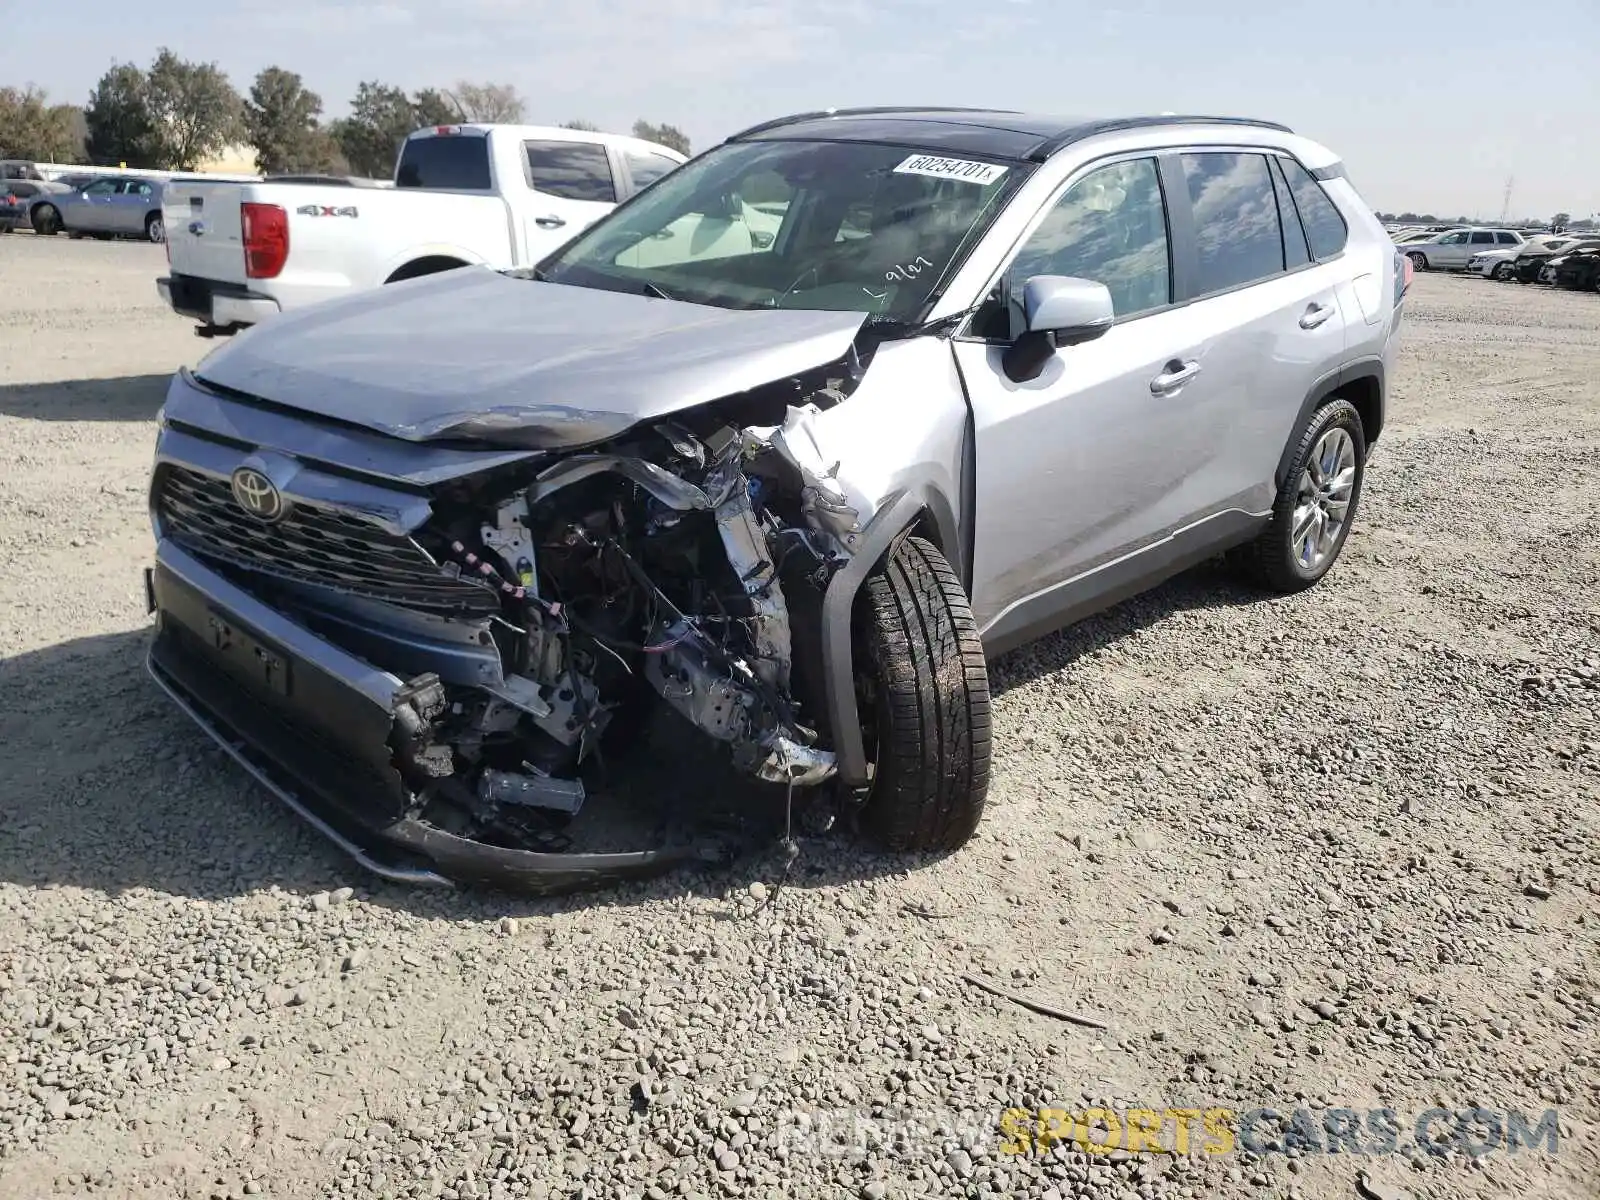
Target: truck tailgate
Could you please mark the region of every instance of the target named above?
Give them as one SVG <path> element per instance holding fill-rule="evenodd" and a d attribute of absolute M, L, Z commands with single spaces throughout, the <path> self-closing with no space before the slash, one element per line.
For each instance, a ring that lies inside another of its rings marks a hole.
<path fill-rule="evenodd" d="M 240 215 L 243 186 L 235 183 L 173 182 L 164 189 L 163 212 L 172 270 L 179 274 L 239 284 L 246 282 Z"/>

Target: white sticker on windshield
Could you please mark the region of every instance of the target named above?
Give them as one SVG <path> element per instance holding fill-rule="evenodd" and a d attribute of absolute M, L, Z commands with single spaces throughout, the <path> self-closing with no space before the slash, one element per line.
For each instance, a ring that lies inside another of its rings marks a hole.
<path fill-rule="evenodd" d="M 903 161 L 894 169 L 895 173 L 913 174 L 975 183 L 981 186 L 990 185 L 1003 176 L 1009 168 L 1004 166 L 981 162 L 949 158 L 925 154 L 914 154 Z"/>

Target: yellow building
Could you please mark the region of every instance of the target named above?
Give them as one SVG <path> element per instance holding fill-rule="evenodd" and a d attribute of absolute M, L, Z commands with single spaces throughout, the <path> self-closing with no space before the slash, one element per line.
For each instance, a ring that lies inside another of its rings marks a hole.
<path fill-rule="evenodd" d="M 217 154 L 201 161 L 195 168 L 195 173 L 210 174 L 256 174 L 256 153 L 254 147 L 247 144 L 240 144 L 225 148 Z"/>

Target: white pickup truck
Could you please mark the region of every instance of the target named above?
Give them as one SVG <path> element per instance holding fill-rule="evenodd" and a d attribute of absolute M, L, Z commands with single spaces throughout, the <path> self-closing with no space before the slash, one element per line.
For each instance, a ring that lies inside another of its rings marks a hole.
<path fill-rule="evenodd" d="M 504 269 L 533 265 L 631 195 L 684 162 L 684 155 L 664 146 L 629 137 L 560 128 L 463 123 L 422 129 L 409 135 L 398 156 L 393 187 L 280 181 L 250 183 L 174 182 L 165 191 L 163 206 L 170 273 L 157 281 L 158 291 L 176 312 L 199 321 L 202 336 L 231 333 L 287 310 L 348 292 L 472 264 Z"/>

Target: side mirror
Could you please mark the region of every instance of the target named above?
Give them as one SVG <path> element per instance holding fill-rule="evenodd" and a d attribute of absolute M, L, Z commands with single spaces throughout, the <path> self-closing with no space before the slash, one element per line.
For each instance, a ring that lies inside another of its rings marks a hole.
<path fill-rule="evenodd" d="M 1040 275 L 1029 278 L 1023 286 L 1021 300 L 1022 332 L 1006 350 L 1003 363 L 1007 376 L 1014 382 L 1024 382 L 1036 378 L 1057 348 L 1084 343 L 1102 336 L 1114 323 L 1115 315 L 1113 300 L 1106 286 L 1098 282 L 1076 277 Z"/>

